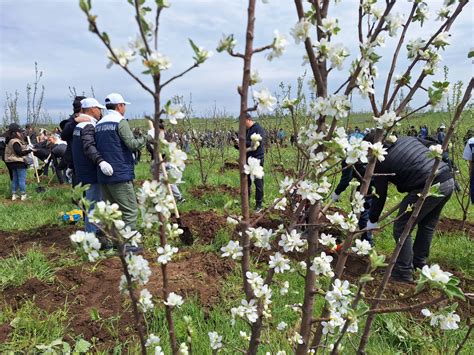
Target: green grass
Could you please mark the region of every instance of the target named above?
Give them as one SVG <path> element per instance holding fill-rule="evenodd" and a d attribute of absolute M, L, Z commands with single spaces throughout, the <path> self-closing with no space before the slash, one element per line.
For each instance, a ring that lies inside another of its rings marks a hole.
<path fill-rule="evenodd" d="M 463 323 L 460 331 L 439 332 L 420 319 L 406 314 L 392 314 L 377 317 L 367 350 L 368 354 L 451 354 L 466 333 L 466 327 Z M 221 287 L 219 302 L 206 310 L 195 297 L 187 299 L 183 306 L 174 312 L 178 341 L 183 342 L 186 338 L 186 325 L 183 319 L 184 314 L 193 318 L 193 349 L 195 354 L 210 354 L 208 332 L 216 330 L 235 348 L 245 348 L 246 343 L 239 335 L 240 330 L 249 333 L 249 327 L 241 320 L 237 320 L 235 325 L 230 324 L 230 308 L 238 305 L 242 297 L 240 269 L 237 265 Z M 49 187 L 45 193 L 36 193 L 32 171 L 28 172 L 28 192 L 30 199 L 25 202 L 12 202 L 6 199 L 10 197 L 8 175 L 0 175 L 0 213 L 0 225 L 2 230 L 26 230 L 60 222 L 59 213 L 75 208 L 70 199 L 70 189 Z M 67 335 L 67 303 L 62 309 L 49 314 L 28 301 L 17 311 L 3 304 L 0 316 L 0 325 L 14 321 L 15 327 L 9 342 L 0 345 L 0 353 L 11 350 L 31 352 L 37 344 L 45 344 Z M 278 286 L 273 287 L 273 312 L 270 322 L 275 325 L 284 320 L 289 326 L 289 330 L 282 332 L 264 330 L 262 337 L 263 343 L 259 353 L 263 354 L 267 351 L 274 353 L 278 350 L 292 351 L 286 338 L 298 327 L 299 316 L 284 305 L 303 301 L 303 279 L 294 272 L 276 276 L 277 284 L 288 280 L 292 286 L 289 294 L 281 297 Z M 0 261 L 0 289 L 20 285 L 33 276 L 45 281 L 54 279 L 54 268 L 71 265 L 64 257 L 53 263 L 37 249 L 33 248 L 22 255 L 18 253 Z M 474 276 L 474 250 L 471 237 L 460 232 L 453 231 L 448 233 L 436 233 L 433 240 L 429 262 L 438 263 L 443 267 L 458 271 L 471 280 Z M 201 185 L 199 166 L 192 151 L 184 175 L 184 182 L 180 187 L 186 199 L 185 203 L 180 206 L 180 211 L 204 211 L 212 209 L 221 215 L 225 215 L 224 206 L 236 198 L 228 194 L 210 193 L 199 199 L 193 198 L 189 189 Z M 278 195 L 278 182 L 284 175 L 274 169 L 276 164 L 286 168 L 295 166 L 296 152 L 289 147 L 279 150 L 274 146 L 268 151 L 265 161 L 265 201 L 268 206 Z M 205 165 L 209 172 L 208 186 L 217 186 L 224 184 L 234 187 L 239 187 L 239 175 L 236 169 L 221 171 L 222 161 L 219 157 L 213 166 Z M 158 306 L 147 319 L 149 331 L 160 336 L 165 353 L 169 352 L 164 309 Z M 440 122 L 448 123 L 448 115 L 444 113 L 417 115 L 402 125 L 402 129 L 412 124 L 416 126 L 426 123 L 431 127 L 436 127 Z M 218 231 L 212 244 L 203 246 L 194 246 L 187 250 L 219 253 L 219 249 L 229 241 L 231 232 L 227 227 Z M 390 226 L 375 235 L 376 250 L 387 255 L 393 250 L 395 244 Z M 442 216 L 459 219 L 461 211 L 455 199 L 451 198 L 443 210 Z M 135 353 L 139 350 L 135 337 L 126 342 L 117 345 L 109 351 Z M 136 168 L 136 179 L 150 179 L 149 163 L 145 161 L 148 157 L 144 153 L 143 160 Z M 362 127 L 370 121 L 370 115 L 352 115 L 349 125 Z M 387 208 L 398 203 L 403 197 L 391 186 Z M 224 160 L 234 163 L 237 159 L 237 151 L 230 147 L 225 152 Z M 357 334 L 355 339 L 344 341 L 344 354 L 354 354 L 351 343 L 358 344 Z M 289 129 L 289 121 L 265 118 L 262 123 L 271 126 L 281 123 Z M 114 319 L 106 319 L 104 325 L 108 325 L 113 336 L 117 336 Z M 337 205 L 347 208 L 349 191 L 345 191 Z M 474 353 L 472 340 L 466 345 L 463 354 Z M 239 214 L 239 198 L 228 211 Z M 460 127 L 461 134 L 467 130 L 470 121 L 463 120 Z M 322 301 L 319 297 L 314 311 L 316 317 L 322 306 Z M 237 128 L 237 121 L 228 119 L 226 123 L 229 127 Z M 474 221 L 472 206 L 468 220 Z M 204 154 L 208 157 L 215 152 L 205 150 Z M 93 348 L 94 353 L 107 353 Z M 204 126 L 204 122 L 193 122 L 199 126 Z M 335 184 L 339 181 L 337 176 L 332 179 Z M 236 353 L 235 349 L 223 353 Z M 459 168 L 465 171 L 466 165 Z M 78 259 L 71 258 L 75 264 Z M 150 290 L 156 294 L 158 290 Z"/>
<path fill-rule="evenodd" d="M 18 253 L 9 257 L 0 260 L 0 291 L 10 287 L 20 286 L 28 280 L 32 278 L 36 278 L 41 281 L 46 282 L 51 282 L 54 278 L 54 269 L 51 263 L 43 253 L 34 247 L 27 251 L 24 255 Z"/>

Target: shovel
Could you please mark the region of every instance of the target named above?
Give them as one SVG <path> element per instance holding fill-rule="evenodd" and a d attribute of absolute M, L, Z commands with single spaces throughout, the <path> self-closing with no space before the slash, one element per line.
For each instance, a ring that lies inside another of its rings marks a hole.
<path fill-rule="evenodd" d="M 181 242 L 185 245 L 193 245 L 193 236 L 189 227 L 185 226 L 182 221 L 177 207 L 176 201 L 173 194 L 170 184 L 168 182 L 167 186 L 169 194 L 171 195 L 173 200 L 174 212 L 179 228 L 183 230 L 183 232 L 180 236 Z M 158 156 L 159 162 L 164 178 L 168 181 L 168 176 L 163 160 L 161 153 Z M 153 130 L 153 123 L 149 119 L 149 128 Z"/>
<path fill-rule="evenodd" d="M 33 165 L 37 182 L 38 185 L 36 189 L 36 192 L 40 193 L 46 191 L 44 187 L 40 186 L 40 180 L 38 172 L 38 161 L 36 156 L 32 153 L 30 153 L 32 157 L 33 161 Z M 29 136 L 26 137 L 29 145 L 31 146 L 31 141 Z"/>

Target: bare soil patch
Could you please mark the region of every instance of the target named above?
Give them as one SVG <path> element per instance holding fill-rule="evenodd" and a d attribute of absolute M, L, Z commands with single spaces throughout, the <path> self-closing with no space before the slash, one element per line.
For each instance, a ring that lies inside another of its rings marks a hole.
<path fill-rule="evenodd" d="M 227 169 L 228 170 L 237 169 L 238 171 L 239 167 L 239 164 L 235 162 L 225 162 L 222 168 L 223 171 Z"/>
<path fill-rule="evenodd" d="M 0 231 L 0 239 L 2 242 L 2 248 L 0 248 L 0 257 L 2 258 L 7 257 L 17 250 L 22 252 L 26 250 L 36 243 L 45 248 L 51 248 L 64 250 L 72 247 L 69 237 L 74 231 L 78 229 L 75 225 L 66 225 L 62 227 L 58 226 L 44 226 L 31 230 L 18 232 L 12 231 Z"/>
<path fill-rule="evenodd" d="M 192 187 L 187 191 L 195 198 L 201 198 L 205 195 L 213 194 L 217 193 L 218 194 L 227 194 L 233 197 L 239 197 L 240 192 L 239 188 L 230 186 L 226 184 L 216 185 L 204 185 Z"/>
<path fill-rule="evenodd" d="M 36 279 L 31 279 L 21 286 L 7 289 L 3 292 L 4 301 L 16 309 L 26 300 L 33 300 L 38 307 L 50 312 L 63 307 L 66 302 L 69 316 L 69 332 L 75 335 L 80 335 L 89 340 L 95 337 L 98 344 L 105 347 L 113 345 L 116 340 L 124 341 L 135 333 L 134 321 L 130 308 L 128 297 L 117 295 L 119 281 L 122 274 L 120 261 L 118 257 L 103 260 L 94 270 L 90 264 L 81 266 L 65 268 L 57 271 L 55 281 L 50 284 L 46 284 Z M 207 309 L 219 299 L 219 289 L 227 274 L 233 269 L 234 265 L 232 261 L 220 257 L 212 253 L 185 252 L 178 255 L 177 259 L 168 266 L 170 290 L 186 297 L 196 297 L 201 304 Z M 156 298 L 161 298 L 162 282 L 160 267 L 150 256 L 146 258 L 151 262 L 152 276 L 149 282 L 146 286 Z M 91 319 L 91 312 L 95 308 L 102 319 L 115 323 L 118 335 L 114 335 L 101 321 L 95 321 Z M 6 339 L 11 330 L 6 324 L 0 326 L 0 339 Z"/>
<path fill-rule="evenodd" d="M 467 221 L 466 220 L 463 227 L 463 225 L 462 220 L 447 218 L 448 217 L 445 217 L 441 218 L 437 226 L 437 231 L 442 232 L 446 232 L 465 231 L 469 235 L 471 239 L 474 239 L 474 223 Z"/>
<path fill-rule="evenodd" d="M 213 241 L 218 231 L 222 229 L 226 226 L 226 218 L 217 214 L 217 213 L 211 210 L 205 211 L 194 211 L 185 212 L 181 214 L 181 218 L 184 225 L 190 229 L 195 239 L 195 243 L 202 244 L 211 244 Z"/>

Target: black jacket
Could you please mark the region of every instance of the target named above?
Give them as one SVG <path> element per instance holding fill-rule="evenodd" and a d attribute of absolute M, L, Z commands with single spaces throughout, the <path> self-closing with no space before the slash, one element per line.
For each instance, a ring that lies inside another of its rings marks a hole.
<path fill-rule="evenodd" d="M 264 149 L 265 135 L 265 131 L 259 124 L 255 122 L 246 132 L 246 146 L 247 148 L 251 147 L 252 144 L 251 139 L 252 134 L 256 133 L 261 135 L 262 139 L 260 142 L 260 145 L 256 150 L 247 152 L 247 158 L 252 157 L 256 158 L 261 160 L 264 159 Z"/>
<path fill-rule="evenodd" d="M 75 120 L 76 115 L 72 114 L 68 119 L 61 122 L 61 129 L 62 127 L 61 138 L 62 140 L 66 141 L 67 145 L 66 151 L 64 155 L 64 159 L 66 162 L 69 168 L 73 168 L 72 149 L 72 142 L 74 129 L 77 124 Z"/>
<path fill-rule="evenodd" d="M 373 197 L 372 204 L 369 217 L 371 222 L 377 222 L 382 211 L 386 200 L 387 195 L 388 183 L 391 182 L 396 186 L 398 191 L 404 193 L 423 189 L 426 181 L 430 174 L 434 163 L 434 159 L 428 157 L 430 150 L 424 145 L 422 141 L 415 137 L 400 137 L 396 142 L 387 148 L 387 154 L 383 162 L 377 162 L 374 173 L 379 174 L 395 174 L 388 176 L 374 176 L 373 181 L 377 195 Z M 447 164 L 441 162 L 433 184 L 444 182 L 452 178 L 452 174 Z"/>
<path fill-rule="evenodd" d="M 99 165 L 104 160 L 99 152 L 96 147 L 95 132 L 95 127 L 91 124 L 86 124 L 81 131 L 81 139 L 84 151 L 85 156 L 91 160 L 95 165 Z"/>

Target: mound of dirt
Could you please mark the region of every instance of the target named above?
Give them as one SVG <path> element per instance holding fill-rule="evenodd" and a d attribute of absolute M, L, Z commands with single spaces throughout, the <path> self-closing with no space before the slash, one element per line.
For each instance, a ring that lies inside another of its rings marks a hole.
<path fill-rule="evenodd" d="M 201 244 L 210 244 L 214 239 L 218 231 L 225 227 L 226 223 L 226 218 L 217 214 L 213 210 L 203 211 L 194 211 L 185 212 L 181 214 L 181 218 L 185 226 L 189 227 L 195 239 L 196 243 Z"/>
<path fill-rule="evenodd" d="M 235 162 L 225 162 L 223 168 L 224 170 L 227 169 L 229 170 L 236 169 L 238 170 L 239 168 L 239 164 Z"/>
<path fill-rule="evenodd" d="M 196 186 L 189 189 L 188 192 L 195 198 L 202 198 L 204 195 L 217 193 L 220 194 L 226 194 L 230 195 L 235 198 L 239 196 L 240 192 L 239 188 L 233 187 L 226 184 L 222 184 L 217 186 L 212 185 Z"/>
<path fill-rule="evenodd" d="M 474 239 L 474 223 L 467 221 L 466 220 L 463 227 L 463 225 L 462 220 L 447 218 L 448 217 L 444 217 L 442 218 L 441 218 L 437 226 L 437 231 L 440 232 L 466 231 L 465 232 L 472 238 L 470 239 Z"/>
<path fill-rule="evenodd" d="M 78 229 L 76 226 L 71 225 L 62 227 L 54 226 L 43 226 L 33 230 L 19 232 L 7 231 L 0 231 L 0 240 L 2 240 L 2 248 L 0 248 L 0 257 L 4 258 L 12 254 L 16 250 L 23 252 L 30 248 L 35 243 L 47 248 L 65 249 L 72 248 L 69 237 L 74 231 Z"/>
<path fill-rule="evenodd" d="M 66 301 L 69 319 L 69 332 L 89 340 L 94 337 L 98 343 L 106 346 L 111 345 L 117 340 L 124 340 L 134 334 L 134 320 L 130 307 L 128 297 L 124 296 L 117 297 L 118 285 L 122 274 L 120 261 L 117 256 L 100 262 L 96 268 L 92 269 L 90 265 L 72 267 L 59 270 L 56 274 L 56 280 L 52 283 L 46 284 L 36 279 L 31 279 L 21 286 L 7 289 L 3 292 L 3 299 L 16 310 L 26 300 L 33 300 L 38 307 L 50 312 L 63 307 Z M 204 307 L 208 308 L 219 299 L 219 289 L 226 276 L 233 268 L 233 262 L 227 259 L 223 259 L 212 253 L 185 252 L 178 255 L 175 261 L 168 265 L 168 275 L 170 291 L 175 292 L 187 298 L 195 296 Z M 161 266 L 148 257 L 152 271 L 152 276 L 146 287 L 156 298 L 161 298 L 162 292 Z M 101 318 L 117 323 L 118 335 L 112 334 L 102 322 L 91 319 L 91 312 L 94 308 Z M 0 329 L 0 333 L 10 332 L 10 328 L 3 325 Z M 0 339 L 6 339 L 5 334 L 0 334 Z"/>

